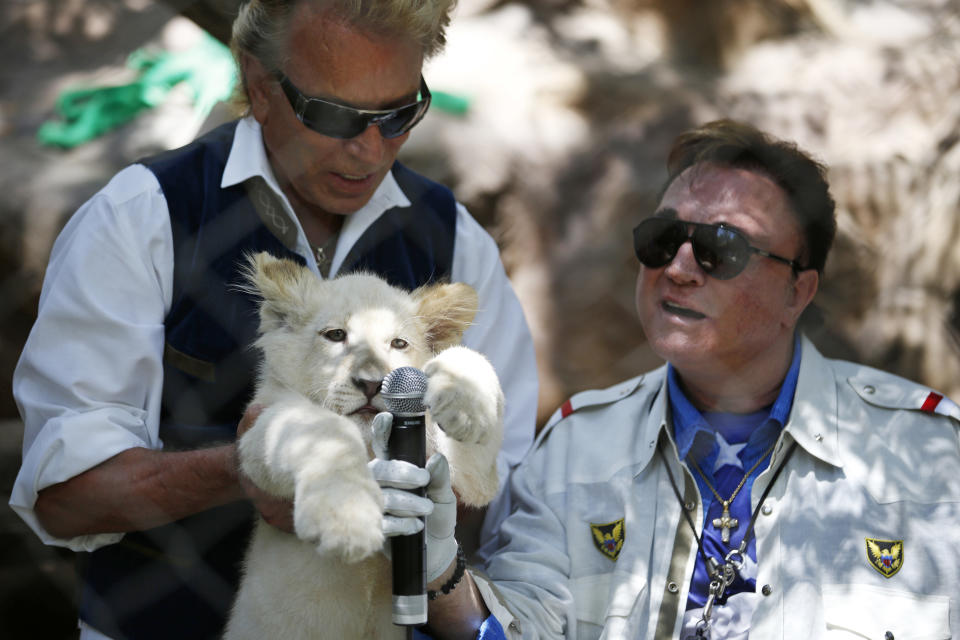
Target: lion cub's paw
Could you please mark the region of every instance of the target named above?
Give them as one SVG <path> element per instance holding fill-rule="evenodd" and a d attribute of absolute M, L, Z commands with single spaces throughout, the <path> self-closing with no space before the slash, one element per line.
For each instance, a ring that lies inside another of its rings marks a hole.
<path fill-rule="evenodd" d="M 321 490 L 326 495 L 298 497 L 294 509 L 294 525 L 297 536 L 303 540 L 315 544 L 319 553 L 334 555 L 350 563 L 362 560 L 381 550 L 384 542 L 382 527 L 382 505 L 377 498 L 346 483 L 336 483 Z"/>
<path fill-rule="evenodd" d="M 423 369 L 428 379 L 424 402 L 429 409 L 433 419 L 447 435 L 458 441 L 468 443 L 478 443 L 486 441 L 490 434 L 497 431 L 502 418 L 503 398 L 498 379 L 492 366 L 481 354 L 465 347 L 456 346 L 445 350 L 430 360 Z"/>

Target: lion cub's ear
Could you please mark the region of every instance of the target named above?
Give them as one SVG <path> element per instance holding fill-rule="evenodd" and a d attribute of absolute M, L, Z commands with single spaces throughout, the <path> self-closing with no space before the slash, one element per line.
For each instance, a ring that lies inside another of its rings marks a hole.
<path fill-rule="evenodd" d="M 245 290 L 261 297 L 262 301 L 260 305 L 260 333 L 287 326 L 297 326 L 305 320 L 307 295 L 311 287 L 315 284 L 316 276 L 305 267 L 291 260 L 277 258 L 265 251 L 248 257 L 245 273 L 246 279 Z"/>
<path fill-rule="evenodd" d="M 463 283 L 425 285 L 413 291 L 412 295 L 418 306 L 418 314 L 426 326 L 428 344 L 431 350 L 436 353 L 448 347 L 459 343 L 464 332 L 470 325 L 477 311 L 478 303 L 478 296 L 473 288 Z"/>

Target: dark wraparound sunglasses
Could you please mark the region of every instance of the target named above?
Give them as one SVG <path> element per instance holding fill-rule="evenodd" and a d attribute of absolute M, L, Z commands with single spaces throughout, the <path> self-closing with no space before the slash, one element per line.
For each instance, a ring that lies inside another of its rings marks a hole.
<path fill-rule="evenodd" d="M 689 240 L 692 244 L 693 252 L 697 264 L 710 276 L 722 280 L 730 279 L 740 274 L 746 267 L 752 254 L 757 254 L 789 265 L 795 273 L 808 269 L 797 262 L 754 247 L 740 231 L 723 224 L 705 224 L 652 216 L 635 227 L 633 233 L 635 253 L 642 264 L 650 269 L 663 267 L 672 261 L 683 244 Z"/>
<path fill-rule="evenodd" d="M 370 110 L 358 109 L 319 98 L 305 96 L 282 72 L 277 72 L 277 78 L 297 118 L 307 127 L 316 132 L 326 136 L 342 139 L 348 139 L 360 135 L 372 124 L 376 124 L 384 138 L 394 138 L 404 134 L 420 121 L 428 109 L 431 101 L 431 95 L 423 77 L 421 75 L 418 101 L 395 109 L 379 110 Z"/>

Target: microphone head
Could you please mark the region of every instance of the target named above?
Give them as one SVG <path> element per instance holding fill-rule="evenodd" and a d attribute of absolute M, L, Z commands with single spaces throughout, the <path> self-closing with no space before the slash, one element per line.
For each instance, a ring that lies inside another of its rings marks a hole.
<path fill-rule="evenodd" d="M 392 371 L 382 380 L 381 393 L 384 399 L 387 411 L 396 414 L 415 414 L 424 412 L 423 398 L 427 387 L 427 380 L 425 374 L 417 368 L 409 366 L 403 366 Z"/>

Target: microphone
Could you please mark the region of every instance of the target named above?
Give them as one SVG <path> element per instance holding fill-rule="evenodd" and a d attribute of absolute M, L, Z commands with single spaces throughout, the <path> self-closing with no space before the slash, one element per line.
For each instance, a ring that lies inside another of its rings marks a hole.
<path fill-rule="evenodd" d="M 393 416 L 391 433 L 387 445 L 387 458 L 393 460 L 402 460 L 423 468 L 426 463 L 425 409 L 423 399 L 427 385 L 426 375 L 415 367 L 405 366 L 391 371 L 382 381 L 381 392 L 387 409 Z M 427 623 L 426 553 L 424 529 L 414 535 L 392 537 L 391 548 L 393 572 L 393 590 L 392 621 L 398 625 L 418 625 Z M 422 488 L 411 491 L 423 497 L 426 490 Z"/>

